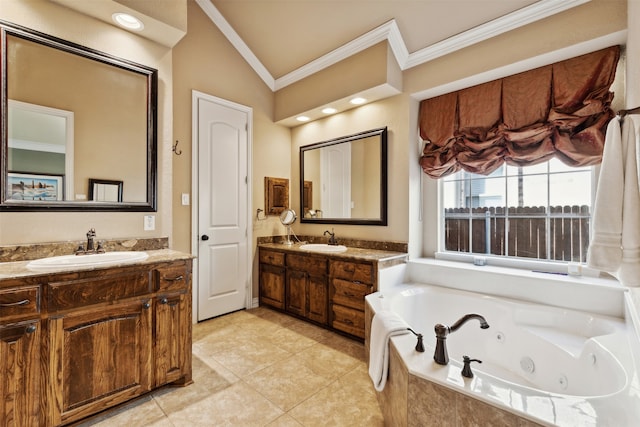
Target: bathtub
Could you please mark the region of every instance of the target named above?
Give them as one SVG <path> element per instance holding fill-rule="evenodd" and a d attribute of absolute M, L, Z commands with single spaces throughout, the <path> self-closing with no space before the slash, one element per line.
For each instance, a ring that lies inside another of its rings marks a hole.
<path fill-rule="evenodd" d="M 628 293 L 621 289 L 602 289 L 601 304 L 616 308 L 598 314 L 559 306 L 550 306 L 509 297 L 470 292 L 466 290 L 413 282 L 381 287 L 381 291 L 366 296 L 370 316 L 381 310 L 391 310 L 400 315 L 413 330 L 424 335 L 425 353 L 415 351 L 416 338 L 410 334 L 393 337 L 392 342 L 409 374 L 448 388 L 538 424 L 554 426 L 640 426 L 640 394 L 638 336 L 633 314 L 626 309 L 631 302 Z M 482 330 L 477 320 L 471 320 L 446 338 L 450 363 L 444 367 L 433 362 L 435 343 L 434 324 L 451 325 L 468 312 L 483 315 L 490 327 Z M 469 379 L 461 376 L 463 355 L 483 362 L 470 364 L 475 377 Z M 562 293 L 562 283 L 543 276 L 540 281 L 556 287 L 556 294 Z M 423 403 L 408 401 L 409 406 Z M 483 272 L 474 276 L 482 279 Z"/>

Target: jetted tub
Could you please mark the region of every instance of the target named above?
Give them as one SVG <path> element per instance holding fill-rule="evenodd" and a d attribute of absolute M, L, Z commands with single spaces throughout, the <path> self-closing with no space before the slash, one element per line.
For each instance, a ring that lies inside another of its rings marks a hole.
<path fill-rule="evenodd" d="M 638 336 L 629 312 L 619 317 L 545 305 L 508 298 L 485 295 L 445 287 L 411 283 L 391 286 L 366 297 L 371 312 L 390 310 L 400 315 L 413 330 L 423 334 L 426 351 L 422 353 L 415 351 L 416 338 L 410 334 L 394 337 L 392 341 L 410 374 L 454 390 L 543 425 L 578 426 L 640 426 L 640 381 L 638 377 Z M 478 321 L 473 318 L 455 332 L 449 334 L 446 340 L 450 361 L 447 366 L 437 365 L 433 359 L 435 340 L 434 326 L 438 323 L 450 325 L 469 312 L 483 315 L 490 327 L 482 330 Z M 483 362 L 470 364 L 475 375 L 471 380 L 461 376 L 462 360 L 465 355 Z M 630 297 L 621 288 L 617 294 L 630 304 Z M 409 401 L 409 406 L 422 404 Z"/>

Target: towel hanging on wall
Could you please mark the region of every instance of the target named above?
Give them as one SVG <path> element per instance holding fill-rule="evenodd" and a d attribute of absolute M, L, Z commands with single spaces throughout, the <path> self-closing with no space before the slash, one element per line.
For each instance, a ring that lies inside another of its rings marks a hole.
<path fill-rule="evenodd" d="M 615 275 L 624 286 L 640 286 L 640 188 L 638 180 L 637 146 L 640 141 L 640 116 L 635 114 L 626 115 L 621 128 L 620 121 L 626 114 L 620 114 L 617 119 L 612 119 L 608 126 L 602 165 L 599 178 L 593 217 L 593 238 L 589 248 L 587 262 L 589 266 Z"/>

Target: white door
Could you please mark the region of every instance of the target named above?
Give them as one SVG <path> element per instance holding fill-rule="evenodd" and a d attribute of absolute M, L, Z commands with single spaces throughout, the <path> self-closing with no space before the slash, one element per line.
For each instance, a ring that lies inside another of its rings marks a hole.
<path fill-rule="evenodd" d="M 197 318 L 203 320 L 247 307 L 247 295 L 250 284 L 250 267 L 248 247 L 248 184 L 249 134 L 250 112 L 247 108 L 194 91 L 194 106 L 197 110 L 197 131 L 197 156 L 194 152 L 194 167 L 197 162 L 197 211 L 198 215 L 197 282 L 198 289 Z"/>
<path fill-rule="evenodd" d="M 351 218 L 351 143 L 346 144 L 337 144 L 321 148 L 321 205 L 324 217 L 331 218 Z"/>

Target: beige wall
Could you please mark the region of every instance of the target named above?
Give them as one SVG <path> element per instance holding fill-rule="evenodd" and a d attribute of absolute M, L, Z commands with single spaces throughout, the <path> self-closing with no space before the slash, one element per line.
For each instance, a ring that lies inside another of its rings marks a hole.
<path fill-rule="evenodd" d="M 197 198 L 191 191 L 192 127 L 191 109 L 192 89 L 202 92 L 253 108 L 252 185 L 252 202 L 253 248 L 258 237 L 282 233 L 282 227 L 277 216 L 271 216 L 263 221 L 257 221 L 255 214 L 257 208 L 264 209 L 264 177 L 290 178 L 290 133 L 288 129 L 273 123 L 273 94 L 193 0 L 188 2 L 188 33 L 173 49 L 174 65 L 174 140 L 178 141 L 183 155 L 173 157 L 173 248 L 191 253 L 191 236 L 198 231 L 191 226 L 191 206 L 181 206 L 181 193 L 188 193 Z M 257 298 L 257 263 L 254 262 L 254 285 L 253 296 Z"/>
<path fill-rule="evenodd" d="M 433 253 L 437 240 L 437 206 L 435 181 L 422 177 L 417 166 L 419 141 L 416 130 L 417 102 L 411 95 L 419 92 L 625 29 L 627 25 L 626 0 L 595 0 L 557 15 L 405 71 L 403 75 L 404 93 L 289 130 L 274 123 L 274 95 L 193 1 L 188 1 L 188 34 L 171 50 L 117 29 L 110 25 L 75 13 L 44 0 L 2 0 L 1 18 L 157 68 L 160 72 L 159 147 L 159 208 L 156 232 L 142 232 L 142 213 L 0 213 L 0 244 L 54 241 L 81 238 L 88 227 L 95 227 L 101 237 L 144 236 L 170 236 L 172 248 L 189 252 L 191 248 L 191 206 L 181 206 L 180 194 L 191 193 L 191 93 L 194 89 L 253 108 L 252 214 L 258 208 L 264 209 L 264 176 L 290 179 L 291 207 L 299 208 L 298 149 L 303 145 L 384 126 L 389 128 L 389 226 L 334 226 L 337 237 L 409 241 L 413 255 Z M 283 234 L 284 230 L 275 216 L 259 222 L 253 216 L 253 237 Z M 321 235 L 327 225 L 295 223 L 294 231 L 299 234 Z M 324 87 L 311 88 L 305 84 L 304 96 L 322 98 Z M 637 52 L 628 50 L 629 67 L 639 62 Z M 340 76 L 329 70 L 321 76 L 325 80 L 339 80 Z M 178 140 L 182 156 L 171 154 L 171 144 Z M 55 226 L 44 229 L 31 226 L 42 220 Z M 640 37 L 635 29 L 632 41 L 636 48 Z M 257 296 L 255 266 L 254 261 L 254 297 Z M 636 83 L 634 90 L 636 102 L 639 97 Z M 425 197 L 422 204 L 420 197 L 423 185 Z M 423 228 L 426 232 L 422 246 Z"/>
<path fill-rule="evenodd" d="M 99 239 L 127 237 L 150 237 L 171 236 L 172 230 L 171 205 L 172 165 L 171 160 L 172 120 L 172 57 L 170 49 L 90 17 L 72 11 L 47 0 L 2 0 L 0 19 L 11 22 L 116 56 L 158 69 L 159 82 L 158 107 L 158 209 L 156 216 L 156 230 L 143 232 L 143 217 L 145 213 L 57 212 L 0 212 L 0 245 L 77 240 L 82 240 L 88 228 L 95 228 Z"/>
<path fill-rule="evenodd" d="M 388 127 L 388 175 L 389 197 L 388 226 L 332 225 L 296 223 L 293 227 L 294 233 L 309 235 L 321 235 L 323 231 L 333 227 L 337 238 L 344 237 L 374 240 L 408 241 L 408 232 L 407 211 L 409 192 L 407 185 L 409 178 L 407 164 L 408 160 L 409 122 L 409 97 L 404 95 L 398 95 L 320 120 L 315 121 L 292 129 L 291 160 L 292 179 L 291 184 L 291 206 L 298 211 L 300 206 L 299 159 L 298 153 L 301 146 L 386 126 Z"/>

